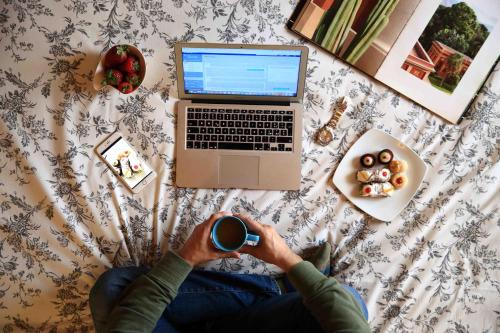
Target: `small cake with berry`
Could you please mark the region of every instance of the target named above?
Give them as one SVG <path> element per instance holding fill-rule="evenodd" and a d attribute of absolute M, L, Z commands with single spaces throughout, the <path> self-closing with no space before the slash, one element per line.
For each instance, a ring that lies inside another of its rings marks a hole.
<path fill-rule="evenodd" d="M 391 181 L 392 184 L 396 189 L 400 189 L 404 187 L 408 184 L 408 179 L 405 173 L 397 173 L 392 176 Z"/>
<path fill-rule="evenodd" d="M 386 183 L 378 183 L 366 184 L 362 185 L 360 191 L 360 195 L 366 197 L 387 197 L 392 196 L 392 195 L 394 191 L 394 187 L 388 182 L 384 182 Z"/>
<path fill-rule="evenodd" d="M 383 169 L 371 169 L 359 170 L 357 173 L 357 180 L 362 183 L 369 183 L 373 182 L 377 183 L 381 183 L 389 181 L 391 177 L 391 173 L 389 169 L 385 168 L 381 168 Z"/>
<path fill-rule="evenodd" d="M 379 163 L 383 164 L 387 164 L 391 162 L 393 159 L 394 155 L 392 151 L 388 149 L 384 149 L 378 153 L 378 159 Z"/>
<path fill-rule="evenodd" d="M 366 168 L 370 168 L 374 166 L 376 162 L 376 157 L 372 154 L 365 154 L 361 156 L 360 161 L 361 165 Z"/>
<path fill-rule="evenodd" d="M 408 163 L 404 160 L 392 160 L 389 164 L 389 168 L 393 174 L 407 171 L 408 167 Z"/>

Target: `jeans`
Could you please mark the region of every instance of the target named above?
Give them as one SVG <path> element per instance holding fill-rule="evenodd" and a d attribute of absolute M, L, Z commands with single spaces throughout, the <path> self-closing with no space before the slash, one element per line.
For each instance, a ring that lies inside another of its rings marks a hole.
<path fill-rule="evenodd" d="M 323 332 L 319 324 L 304 305 L 301 297 L 295 290 L 282 295 L 275 279 L 267 276 L 251 274 L 239 274 L 193 270 L 181 285 L 175 298 L 166 308 L 158 322 L 153 332 L 177 333 L 182 332 L 216 332 L 221 333 L 237 331 L 242 333 L 275 332 Z M 108 270 L 97 281 L 90 293 L 90 305 L 95 327 L 98 333 L 103 332 L 107 321 L 113 308 L 120 300 L 120 296 L 126 287 L 142 274 L 146 273 L 149 269 L 145 267 L 122 267 Z M 367 318 L 366 306 L 360 295 L 349 286 L 343 286 L 356 298 Z"/>

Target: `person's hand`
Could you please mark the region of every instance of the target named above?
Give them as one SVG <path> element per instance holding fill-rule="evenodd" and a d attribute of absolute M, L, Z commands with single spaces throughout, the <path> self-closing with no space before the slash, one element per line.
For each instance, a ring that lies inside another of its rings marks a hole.
<path fill-rule="evenodd" d="M 241 248 L 239 252 L 249 254 L 264 261 L 275 265 L 279 267 L 284 271 L 287 272 L 296 264 L 302 261 L 302 258 L 293 252 L 287 245 L 281 236 L 277 232 L 275 229 L 267 225 L 263 225 L 246 216 L 238 214 L 233 215 L 243 220 L 249 229 L 260 236 L 260 240 L 257 246 L 251 246 L 247 245 Z"/>
<path fill-rule="evenodd" d="M 232 214 L 228 212 L 220 212 L 210 216 L 210 218 L 195 227 L 192 233 L 178 254 L 181 257 L 192 266 L 195 266 L 206 262 L 212 260 L 223 258 L 241 258 L 238 252 L 224 252 L 217 249 L 215 247 L 212 243 L 210 238 L 210 234 L 212 227 L 217 220 L 221 217 Z"/>

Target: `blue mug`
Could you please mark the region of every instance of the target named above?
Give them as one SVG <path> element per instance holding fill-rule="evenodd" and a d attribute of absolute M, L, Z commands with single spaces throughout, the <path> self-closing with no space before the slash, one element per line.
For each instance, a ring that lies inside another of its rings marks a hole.
<path fill-rule="evenodd" d="M 245 223 L 237 217 L 231 216 L 223 216 L 216 221 L 213 226 L 210 234 L 212 242 L 216 248 L 225 252 L 232 252 L 238 250 L 249 241 L 258 243 L 261 238 L 257 235 L 249 232 Z"/>

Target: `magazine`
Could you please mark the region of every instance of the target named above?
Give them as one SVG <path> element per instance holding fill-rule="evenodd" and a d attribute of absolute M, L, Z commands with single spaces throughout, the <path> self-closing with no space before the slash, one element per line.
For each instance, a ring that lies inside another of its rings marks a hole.
<path fill-rule="evenodd" d="M 500 4 L 500 0 L 306 0 L 299 3 L 287 25 L 293 31 L 413 100 L 449 121 L 456 123 L 474 98 L 498 59 L 500 52 Z"/>

